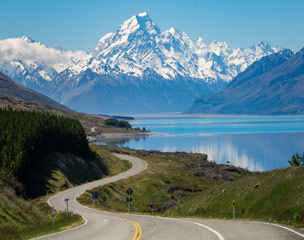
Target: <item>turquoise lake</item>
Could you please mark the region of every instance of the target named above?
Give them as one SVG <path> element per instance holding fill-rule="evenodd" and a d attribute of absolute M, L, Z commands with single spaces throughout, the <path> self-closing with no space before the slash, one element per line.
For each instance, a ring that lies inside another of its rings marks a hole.
<path fill-rule="evenodd" d="M 144 127 L 152 132 L 165 133 L 165 135 L 160 135 L 137 138 L 124 139 L 124 138 L 98 140 L 97 144 L 107 144 L 138 149 L 168 151 L 180 151 L 202 153 L 208 154 L 208 160 L 220 163 L 227 163 L 227 161 L 236 166 L 240 166 L 253 171 L 264 171 L 279 168 L 283 168 L 289 166 L 288 161 L 294 153 L 302 153 L 304 150 L 304 117 L 213 117 L 211 118 L 205 117 L 203 118 L 166 118 L 136 119 L 132 124 L 133 127 Z"/>

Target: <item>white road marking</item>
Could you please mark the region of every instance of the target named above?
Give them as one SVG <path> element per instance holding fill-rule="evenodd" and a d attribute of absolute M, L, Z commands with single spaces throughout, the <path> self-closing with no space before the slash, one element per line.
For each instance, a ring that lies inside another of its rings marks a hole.
<path fill-rule="evenodd" d="M 248 221 L 246 222 L 261 224 L 276 226 L 277 227 L 282 228 L 289 231 L 294 233 L 303 238 L 304 238 L 304 234 L 302 234 L 292 229 L 285 226 L 280 225 L 278 224 L 270 223 L 262 222 L 252 221 Z"/>
<path fill-rule="evenodd" d="M 205 225 L 195 222 L 192 223 L 200 226 L 203 227 L 212 232 L 217 236 L 219 240 L 225 240 L 225 239 L 220 233 L 213 229 Z"/>

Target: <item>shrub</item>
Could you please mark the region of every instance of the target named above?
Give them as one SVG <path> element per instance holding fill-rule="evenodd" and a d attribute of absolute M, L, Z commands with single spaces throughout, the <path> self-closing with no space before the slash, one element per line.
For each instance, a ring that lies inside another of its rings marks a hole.
<path fill-rule="evenodd" d="M 130 124 L 126 121 L 121 120 L 121 121 L 116 119 L 110 118 L 108 119 L 106 119 L 105 122 L 106 125 L 111 126 L 123 128 L 131 128 L 131 124 Z"/>
<path fill-rule="evenodd" d="M 302 165 L 303 167 L 304 163 L 304 151 L 301 158 L 301 155 L 300 157 L 298 153 L 296 154 L 292 154 L 294 155 L 290 158 L 292 159 L 288 161 L 291 166 L 300 166 Z"/>

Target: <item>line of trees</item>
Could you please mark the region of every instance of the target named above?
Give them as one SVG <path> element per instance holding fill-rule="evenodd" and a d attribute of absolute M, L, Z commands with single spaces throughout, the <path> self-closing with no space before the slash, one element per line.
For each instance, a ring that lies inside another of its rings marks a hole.
<path fill-rule="evenodd" d="M 131 124 L 126 121 L 114 119 L 115 118 L 108 118 L 110 119 L 106 119 L 105 122 L 106 125 L 118 127 L 123 128 L 130 128 L 132 127 Z"/>
<path fill-rule="evenodd" d="M 9 109 L 0 109 L 0 170 L 18 177 L 22 174 L 22 169 L 27 169 L 28 166 L 35 166 L 46 154 L 57 151 L 58 152 L 65 152 L 84 157 L 90 154 L 87 138 L 84 129 L 78 120 L 47 114 L 36 112 Z"/>

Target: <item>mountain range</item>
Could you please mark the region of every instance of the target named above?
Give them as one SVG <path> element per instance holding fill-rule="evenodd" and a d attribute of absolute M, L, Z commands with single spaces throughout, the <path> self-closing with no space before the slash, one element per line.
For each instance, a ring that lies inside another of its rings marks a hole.
<path fill-rule="evenodd" d="M 186 111 L 189 113 L 228 114 L 256 114 L 263 115 L 304 114 L 304 48 L 295 54 L 289 50 L 284 50 L 265 57 L 249 66 L 245 71 L 241 73 L 231 82 L 227 86 L 224 90 L 214 94 L 203 95 L 196 99 L 191 108 Z"/>
<path fill-rule="evenodd" d="M 203 94 L 218 92 L 224 88 L 230 81 L 254 62 L 265 56 L 279 52 L 281 48 L 272 46 L 265 41 L 248 48 L 231 48 L 225 42 L 215 41 L 208 43 L 201 38 L 193 40 L 185 33 L 172 28 L 165 31 L 160 30 L 147 13 L 141 13 L 132 17 L 121 24 L 116 32 L 107 34 L 101 38 L 93 52 L 88 53 L 81 51 L 67 51 L 59 48 L 49 47 L 40 42 L 36 42 L 27 37 L 0 40 L 0 70 L 18 82 L 42 93 L 77 111 L 93 113 L 119 113 L 176 112 L 183 111 L 191 105 L 194 99 Z"/>

